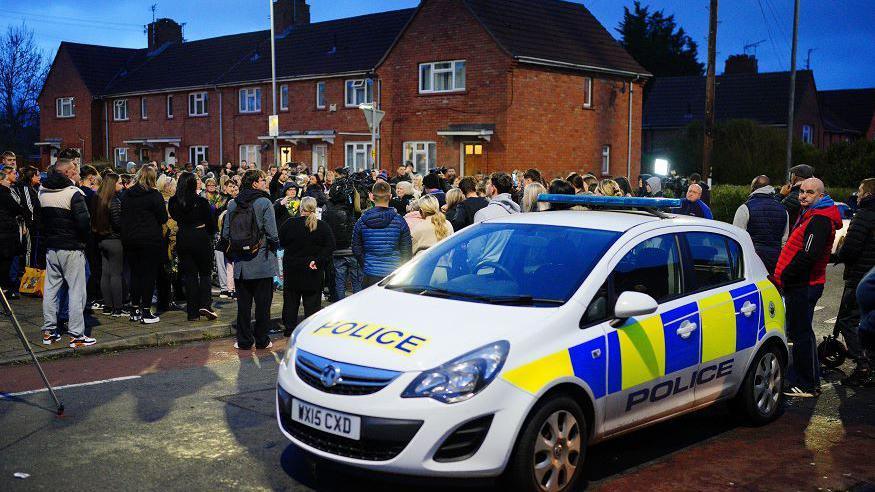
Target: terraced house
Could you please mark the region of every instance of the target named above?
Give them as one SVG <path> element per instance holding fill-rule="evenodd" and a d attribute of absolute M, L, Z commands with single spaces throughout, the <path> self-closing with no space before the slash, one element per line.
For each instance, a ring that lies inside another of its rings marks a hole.
<path fill-rule="evenodd" d="M 305 0 L 275 0 L 275 17 L 280 161 L 363 169 L 376 163 L 385 169 L 410 160 L 420 173 L 436 166 L 454 167 L 464 174 L 535 167 L 558 173 L 582 169 L 610 175 L 637 175 L 640 165 L 642 87 L 650 75 L 623 49 L 583 5 L 555 0 L 423 0 L 418 7 L 311 24 L 310 7 Z M 118 163 L 152 160 L 179 163 L 246 161 L 264 166 L 274 161 L 272 142 L 268 134 L 268 117 L 272 112 L 269 30 L 185 42 L 180 24 L 170 19 L 159 19 L 148 26 L 148 48 L 137 50 L 62 42 L 40 98 L 42 161 L 47 166 L 61 147 L 79 147 L 86 161 L 107 160 Z M 374 103 L 387 114 L 378 129 L 377 150 L 372 149 L 369 129 L 359 104 Z"/>

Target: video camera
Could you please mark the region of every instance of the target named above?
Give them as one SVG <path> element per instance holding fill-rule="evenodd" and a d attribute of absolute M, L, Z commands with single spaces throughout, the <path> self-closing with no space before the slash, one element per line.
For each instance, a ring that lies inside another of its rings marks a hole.
<path fill-rule="evenodd" d="M 433 174 L 444 175 L 448 172 L 448 168 L 444 167 L 437 167 L 429 170 L 429 174 Z"/>

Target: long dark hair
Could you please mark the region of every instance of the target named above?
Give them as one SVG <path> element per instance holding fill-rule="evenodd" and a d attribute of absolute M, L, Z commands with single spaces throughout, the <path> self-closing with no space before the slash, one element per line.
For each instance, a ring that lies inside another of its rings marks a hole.
<path fill-rule="evenodd" d="M 103 178 L 96 194 L 95 209 L 93 212 L 92 227 L 93 232 L 100 235 L 109 235 L 112 231 L 112 227 L 110 217 L 110 208 L 112 201 L 116 195 L 116 185 L 119 180 L 119 175 L 114 173 L 107 173 Z"/>
<path fill-rule="evenodd" d="M 178 179 L 175 197 L 182 209 L 191 209 L 194 205 L 196 197 L 196 179 L 198 179 L 192 172 L 183 172 Z"/>

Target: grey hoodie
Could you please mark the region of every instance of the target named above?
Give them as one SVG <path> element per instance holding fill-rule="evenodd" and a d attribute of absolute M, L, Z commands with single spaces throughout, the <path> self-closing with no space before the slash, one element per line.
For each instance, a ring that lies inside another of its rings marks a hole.
<path fill-rule="evenodd" d="M 656 176 L 654 176 L 647 179 L 646 183 L 650 186 L 650 191 L 649 196 L 661 196 L 660 194 L 662 191 L 662 179 Z"/>
<path fill-rule="evenodd" d="M 474 217 L 474 224 L 487 220 L 497 218 L 519 213 L 521 210 L 519 205 L 512 199 L 511 195 L 507 193 L 503 193 L 496 196 L 489 201 L 488 205 L 477 212 Z"/>

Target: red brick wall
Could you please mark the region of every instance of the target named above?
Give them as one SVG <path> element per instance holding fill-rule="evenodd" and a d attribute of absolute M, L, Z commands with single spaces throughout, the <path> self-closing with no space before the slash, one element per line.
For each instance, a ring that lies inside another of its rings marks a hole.
<path fill-rule="evenodd" d="M 509 98 L 509 77 L 512 61 L 499 47 L 459 0 L 431 0 L 425 2 L 397 44 L 377 71 L 382 83 L 382 107 L 387 113 L 382 125 L 381 164 L 383 168 L 393 169 L 402 162 L 403 143 L 407 141 L 434 141 L 437 145 L 437 165 L 459 169 L 460 160 L 460 142 L 456 139 L 445 139 L 437 135 L 437 131 L 446 129 L 449 124 L 478 123 L 496 124 L 496 130 L 491 142 L 485 144 L 487 170 L 506 169 L 509 132 L 507 117 Z M 465 59 L 466 63 L 466 88 L 465 92 L 421 95 L 418 89 L 419 63 Z"/>
<path fill-rule="evenodd" d="M 95 114 L 92 95 L 82 81 L 66 51 L 62 49 L 57 54 L 38 102 L 40 110 L 40 140 L 60 138 L 62 147 L 82 148 L 83 160 L 89 162 L 100 157 L 102 146 L 100 134 L 94 134 L 92 126 L 93 118 L 100 118 L 102 114 Z M 74 118 L 57 118 L 56 113 L 56 99 L 62 97 L 74 97 Z M 41 166 L 46 167 L 49 163 L 49 148 L 45 147 L 41 151 Z"/>
<path fill-rule="evenodd" d="M 824 140 L 823 131 L 815 87 L 812 83 L 803 88 L 800 83 L 797 87 L 796 93 L 799 99 L 794 118 L 794 138 L 801 141 L 802 137 L 802 129 L 803 125 L 809 125 L 812 127 L 813 135 L 812 145 L 821 148 L 826 148 L 829 144 Z"/>
<path fill-rule="evenodd" d="M 508 168 L 523 169 L 537 166 L 547 177 L 564 176 L 571 171 L 601 173 L 602 151 L 603 145 L 610 145 L 610 176 L 627 175 L 629 90 L 627 81 L 574 72 L 566 72 L 520 64 L 513 72 L 513 102 L 509 113 L 510 129 L 508 153 L 513 159 L 507 163 Z M 635 83 L 632 108 L 632 177 L 640 174 L 642 86 Z M 584 76 L 593 77 L 592 106 L 584 108 Z"/>

